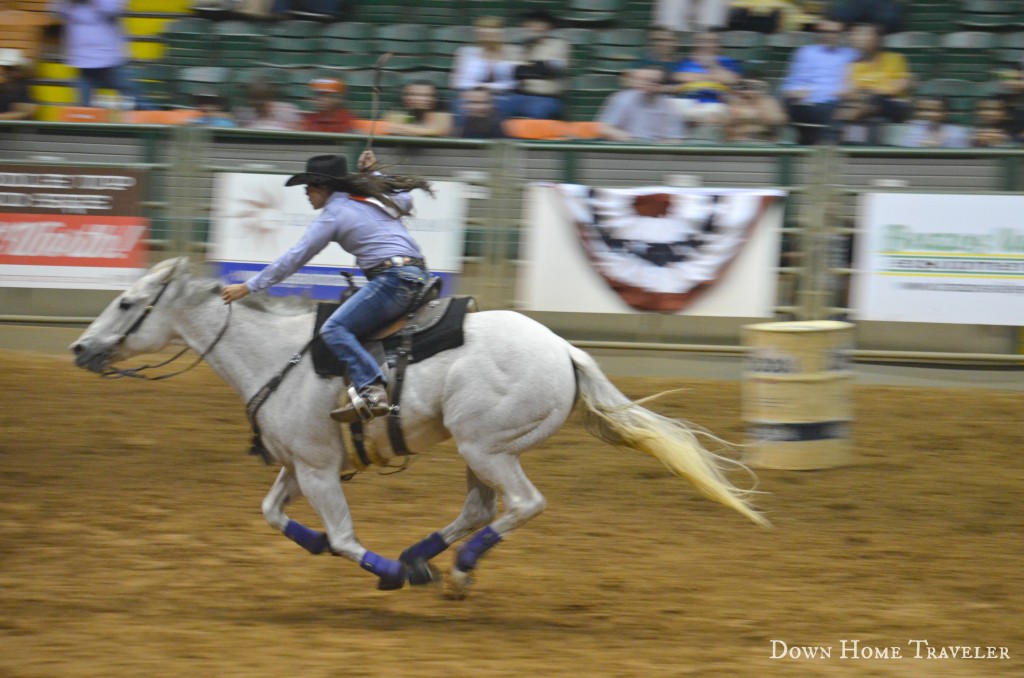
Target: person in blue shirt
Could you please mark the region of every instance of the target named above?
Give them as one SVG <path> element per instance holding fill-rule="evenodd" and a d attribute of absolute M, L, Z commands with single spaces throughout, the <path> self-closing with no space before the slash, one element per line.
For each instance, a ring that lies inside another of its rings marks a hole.
<path fill-rule="evenodd" d="M 725 121 L 727 95 L 733 86 L 740 81 L 742 74 L 740 61 L 720 54 L 721 42 L 719 34 L 712 31 L 697 33 L 692 53 L 677 66 L 674 75 L 677 96 L 675 103 L 680 115 L 688 122 L 711 124 L 721 124 Z"/>
<path fill-rule="evenodd" d="M 211 91 L 197 92 L 193 97 L 193 106 L 202 113 L 197 117 L 192 119 L 189 124 L 220 128 L 233 128 L 237 126 L 231 115 L 224 109 L 222 101 L 219 95 Z"/>
<path fill-rule="evenodd" d="M 399 218 L 409 214 L 412 204 L 410 190 L 418 188 L 430 191 L 430 183 L 419 177 L 386 176 L 372 170 L 377 165 L 374 153 L 367 149 L 358 158 L 359 173 L 349 174 L 345 157 L 338 155 L 321 155 L 308 159 L 305 171 L 288 179 L 285 186 L 303 185 L 312 208 L 322 211 L 294 246 L 245 283 L 226 285 L 222 290 L 222 298 L 229 303 L 261 291 L 289 277 L 333 241 L 353 255 L 368 281 L 322 325 L 320 336 L 347 368 L 352 386 L 349 390 L 350 403 L 331 412 L 331 417 L 346 424 L 387 414 L 391 410 L 386 388 L 386 378 L 376 360 L 362 347 L 360 340 L 405 313 L 427 281 L 428 275 L 422 250 Z"/>
<path fill-rule="evenodd" d="M 810 145 L 825 141 L 834 143 L 838 135 L 838 126 L 833 117 L 845 86 L 848 67 L 858 58 L 859 51 L 841 44 L 844 31 L 842 23 L 830 20 L 821 20 L 816 27 L 817 42 L 801 47 L 793 54 L 786 77 L 780 89 L 792 124 L 796 125 L 799 144 Z"/>

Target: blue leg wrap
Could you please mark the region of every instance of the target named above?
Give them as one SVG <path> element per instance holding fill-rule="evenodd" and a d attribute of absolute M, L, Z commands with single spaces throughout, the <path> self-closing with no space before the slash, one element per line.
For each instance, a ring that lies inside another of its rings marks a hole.
<path fill-rule="evenodd" d="M 488 550 L 501 541 L 502 537 L 492 527 L 488 526 L 471 537 L 458 551 L 456 559 L 456 568 L 464 572 L 468 572 L 476 568 L 477 560 L 485 554 Z"/>
<path fill-rule="evenodd" d="M 378 590 L 395 590 L 403 587 L 406 579 L 406 568 L 401 562 L 386 558 L 367 550 L 360 563 L 361 568 L 379 576 Z"/>
<path fill-rule="evenodd" d="M 293 520 L 290 519 L 284 530 L 285 536 L 292 540 L 314 555 L 319 555 L 325 550 L 329 548 L 329 544 L 327 535 L 321 532 L 313 530 Z"/>
<path fill-rule="evenodd" d="M 400 561 L 408 565 L 419 560 L 428 561 L 444 551 L 449 547 L 439 532 L 434 532 L 433 534 L 403 551 L 399 558 Z"/>

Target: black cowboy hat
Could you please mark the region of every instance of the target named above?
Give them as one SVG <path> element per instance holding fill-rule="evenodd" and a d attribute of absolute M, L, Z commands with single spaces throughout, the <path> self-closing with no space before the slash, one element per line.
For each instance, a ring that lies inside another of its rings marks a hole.
<path fill-rule="evenodd" d="M 302 184 L 311 184 L 315 185 L 329 183 L 345 178 L 348 174 L 347 160 L 341 155 L 319 155 L 308 159 L 306 165 L 306 171 L 295 175 L 287 180 L 285 186 L 292 186 Z"/>

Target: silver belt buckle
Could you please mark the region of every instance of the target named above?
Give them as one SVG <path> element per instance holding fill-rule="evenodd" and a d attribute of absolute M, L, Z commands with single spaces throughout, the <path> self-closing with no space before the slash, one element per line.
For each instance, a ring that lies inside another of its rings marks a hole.
<path fill-rule="evenodd" d="M 389 260 L 392 267 L 401 267 L 405 265 L 405 257 L 401 256 L 392 256 Z"/>

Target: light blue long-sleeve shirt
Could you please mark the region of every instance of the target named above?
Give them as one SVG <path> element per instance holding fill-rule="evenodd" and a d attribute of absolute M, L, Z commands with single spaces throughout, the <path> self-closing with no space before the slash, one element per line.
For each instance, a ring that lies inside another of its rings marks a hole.
<path fill-rule="evenodd" d="M 784 96 L 793 91 L 806 90 L 811 92 L 805 101 L 812 104 L 835 102 L 845 86 L 848 66 L 857 59 L 859 52 L 853 48 L 840 46 L 834 47 L 814 44 L 800 47 L 795 53 L 790 63 L 787 75 L 781 87 L 781 91 Z"/>
<path fill-rule="evenodd" d="M 400 220 L 374 204 L 352 198 L 348 193 L 335 192 L 328 199 L 321 213 L 308 227 L 299 241 L 260 272 L 245 282 L 251 293 L 259 292 L 289 277 L 332 242 L 337 242 L 345 250 L 356 257 L 358 265 L 365 270 L 373 267 L 393 256 L 424 258 L 421 249 Z M 408 211 L 412 203 L 412 196 L 407 192 L 400 192 L 389 197 L 404 211 Z"/>
<path fill-rule="evenodd" d="M 64 39 L 67 63 L 77 68 L 86 69 L 120 66 L 128 62 L 125 36 L 121 23 L 121 15 L 125 8 L 125 0 L 91 0 L 87 2 L 75 3 L 68 0 L 51 0 L 49 10 L 61 18 L 64 25 Z"/>

